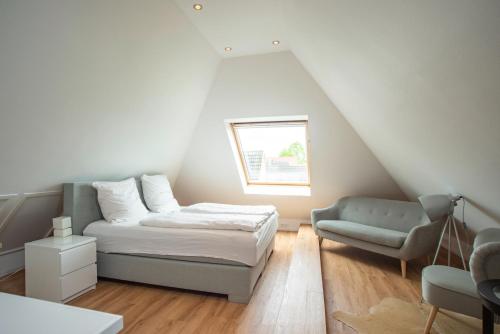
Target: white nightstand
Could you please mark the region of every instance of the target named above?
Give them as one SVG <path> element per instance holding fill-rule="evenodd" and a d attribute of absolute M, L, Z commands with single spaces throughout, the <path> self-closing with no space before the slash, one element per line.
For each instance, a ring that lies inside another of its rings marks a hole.
<path fill-rule="evenodd" d="M 52 237 L 31 242 L 25 244 L 25 266 L 26 296 L 35 298 L 64 303 L 79 296 L 84 293 L 94 288 L 97 282 L 96 259 L 96 238 L 75 235 L 64 238 L 56 238 Z"/>

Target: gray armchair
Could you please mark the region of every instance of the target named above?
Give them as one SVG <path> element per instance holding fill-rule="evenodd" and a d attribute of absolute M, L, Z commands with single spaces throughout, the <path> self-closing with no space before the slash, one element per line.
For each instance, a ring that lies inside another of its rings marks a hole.
<path fill-rule="evenodd" d="M 489 279 L 500 279 L 500 229 L 496 228 L 489 228 L 478 233 L 474 241 L 474 249 L 470 261 L 470 272 L 459 269 L 446 266 L 440 266 L 434 265 L 424 268 L 422 275 L 422 296 L 424 300 L 432 306 L 427 322 L 424 333 L 429 334 L 438 311 L 442 308 L 478 318 L 482 318 L 482 304 L 477 291 L 477 285 L 482 281 Z"/>
<path fill-rule="evenodd" d="M 427 255 L 434 251 L 439 239 L 442 223 L 442 218 L 432 223 L 428 218 L 420 204 L 413 202 L 397 201 L 364 197 L 344 197 L 333 205 L 323 209 L 313 209 L 311 215 L 311 220 L 314 231 L 318 235 L 320 244 L 324 238 L 340 242 L 381 254 L 400 259 L 402 276 L 406 277 L 407 261 L 416 258 Z"/>

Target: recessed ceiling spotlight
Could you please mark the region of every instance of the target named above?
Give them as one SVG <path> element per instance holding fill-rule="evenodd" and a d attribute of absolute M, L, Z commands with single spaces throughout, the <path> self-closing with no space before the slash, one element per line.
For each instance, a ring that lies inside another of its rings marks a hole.
<path fill-rule="evenodd" d="M 279 40 L 276 40 L 272 41 L 272 44 L 275 45 L 279 45 L 280 43 L 280 41 Z"/>
<path fill-rule="evenodd" d="M 201 11 L 203 8 L 204 7 L 200 4 L 194 4 L 193 7 L 193 9 L 197 11 Z"/>
<path fill-rule="evenodd" d="M 228 52 L 232 51 L 232 48 L 230 47 L 226 47 L 225 46 L 224 51 Z"/>

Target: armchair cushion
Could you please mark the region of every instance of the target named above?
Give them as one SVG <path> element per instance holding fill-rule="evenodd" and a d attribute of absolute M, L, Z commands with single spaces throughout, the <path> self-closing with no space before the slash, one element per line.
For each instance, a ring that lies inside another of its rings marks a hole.
<path fill-rule="evenodd" d="M 422 279 L 433 285 L 441 287 L 441 288 L 467 295 L 475 298 L 479 298 L 476 286 L 473 281 L 469 272 L 457 268 L 440 265 L 434 265 L 425 267 L 422 273 Z"/>
<path fill-rule="evenodd" d="M 317 223 L 317 228 L 349 237 L 351 238 L 394 248 L 401 248 L 407 237 L 408 233 L 367 225 L 347 221 L 337 220 L 322 220 Z"/>
<path fill-rule="evenodd" d="M 477 293 L 477 287 L 472 280 L 470 273 L 466 271 L 452 267 L 437 265 L 425 267 L 422 273 L 422 295 L 423 299 L 432 305 L 471 316 L 481 318 L 482 303 Z"/>

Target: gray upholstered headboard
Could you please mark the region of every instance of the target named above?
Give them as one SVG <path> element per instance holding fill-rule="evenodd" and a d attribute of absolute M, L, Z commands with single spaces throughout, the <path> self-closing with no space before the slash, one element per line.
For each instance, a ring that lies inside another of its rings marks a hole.
<path fill-rule="evenodd" d="M 93 181 L 87 182 L 65 183 L 63 186 L 64 195 L 63 200 L 63 215 L 72 217 L 72 232 L 76 235 L 81 235 L 86 226 L 91 223 L 98 220 L 102 220 L 103 218 L 97 199 L 97 191 L 92 186 Z M 140 179 L 136 178 L 137 186 L 142 200 L 144 203 Z"/>

